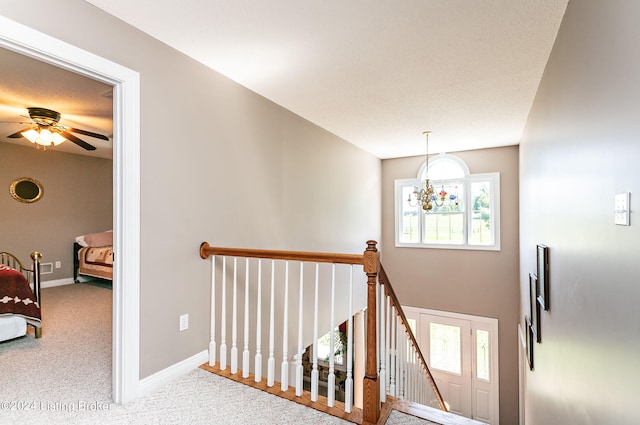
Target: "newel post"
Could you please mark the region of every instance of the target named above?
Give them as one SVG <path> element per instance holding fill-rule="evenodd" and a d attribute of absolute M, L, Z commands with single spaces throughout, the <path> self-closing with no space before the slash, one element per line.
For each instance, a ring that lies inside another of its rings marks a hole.
<path fill-rule="evenodd" d="M 367 346 L 366 353 L 366 360 L 365 375 L 363 385 L 363 420 L 372 423 L 377 423 L 380 413 L 380 395 L 377 368 L 377 350 L 376 343 L 377 339 L 376 330 L 376 288 L 379 260 L 376 241 L 370 240 L 367 243 L 367 247 L 363 255 L 364 259 L 364 271 L 367 276 L 367 308 L 366 341 Z"/>

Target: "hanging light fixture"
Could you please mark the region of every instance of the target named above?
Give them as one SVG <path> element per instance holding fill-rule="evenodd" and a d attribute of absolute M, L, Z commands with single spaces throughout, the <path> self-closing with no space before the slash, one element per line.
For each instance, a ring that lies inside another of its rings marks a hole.
<path fill-rule="evenodd" d="M 414 186 L 414 192 L 408 196 L 408 204 L 413 207 L 420 205 L 425 212 L 432 211 L 434 203 L 438 206 L 434 188 L 430 183 L 429 176 L 429 160 L 428 156 L 429 152 L 429 146 L 428 144 L 430 131 L 423 131 L 426 141 L 425 168 L 426 166 L 425 173 L 426 179 L 424 182 L 424 188 L 420 189 L 416 186 Z"/>
<path fill-rule="evenodd" d="M 37 128 L 33 128 L 23 132 L 21 134 L 31 142 L 43 146 L 49 146 L 53 145 L 56 146 L 68 140 L 56 131 L 52 131 L 48 128 L 43 126 L 38 126 Z"/>

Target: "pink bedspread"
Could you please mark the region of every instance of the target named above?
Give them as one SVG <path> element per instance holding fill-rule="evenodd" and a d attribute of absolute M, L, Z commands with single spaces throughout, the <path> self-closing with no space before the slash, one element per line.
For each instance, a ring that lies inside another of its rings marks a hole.
<path fill-rule="evenodd" d="M 0 316 L 13 314 L 25 317 L 28 321 L 36 326 L 40 326 L 41 322 L 41 315 L 40 308 L 26 278 L 23 274 L 16 270 L 4 265 L 0 265 Z"/>

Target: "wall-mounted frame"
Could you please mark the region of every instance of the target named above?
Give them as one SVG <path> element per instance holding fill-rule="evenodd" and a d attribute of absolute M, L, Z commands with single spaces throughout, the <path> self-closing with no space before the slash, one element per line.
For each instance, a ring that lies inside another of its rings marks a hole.
<path fill-rule="evenodd" d="M 525 324 L 526 330 L 525 328 L 526 338 L 525 336 L 526 344 L 526 355 L 530 370 L 534 369 L 533 355 L 534 350 L 533 346 L 534 346 L 533 342 L 534 338 L 533 331 L 531 327 L 531 322 L 529 317 L 525 315 Z"/>
<path fill-rule="evenodd" d="M 540 317 L 540 305 L 537 300 L 538 292 L 538 280 L 536 274 L 530 272 L 529 277 L 530 301 L 530 312 L 531 328 L 534 334 L 535 341 L 539 343 L 541 342 Z"/>
<path fill-rule="evenodd" d="M 537 247 L 537 275 L 539 287 L 538 301 L 543 309 L 549 311 L 549 249 L 546 245 L 539 244 Z"/>
<path fill-rule="evenodd" d="M 38 201 L 43 195 L 44 190 L 42 184 L 36 179 L 28 177 L 21 177 L 13 180 L 10 186 L 10 194 L 17 201 L 25 203 L 32 203 Z"/>

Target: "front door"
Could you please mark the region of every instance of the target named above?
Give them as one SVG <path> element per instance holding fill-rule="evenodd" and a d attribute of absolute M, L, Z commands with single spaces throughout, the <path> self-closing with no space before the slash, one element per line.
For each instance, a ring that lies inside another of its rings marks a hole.
<path fill-rule="evenodd" d="M 412 329 L 442 396 L 451 412 L 492 425 L 499 425 L 498 332 L 498 324 L 496 319 L 448 312 L 409 307 L 403 307 Z"/>
<path fill-rule="evenodd" d="M 471 325 L 470 321 L 447 317 L 427 314 L 420 314 L 421 342 L 421 348 L 443 398 L 448 405 L 451 412 L 468 418 L 472 418 L 471 405 L 471 356 L 470 343 Z"/>

